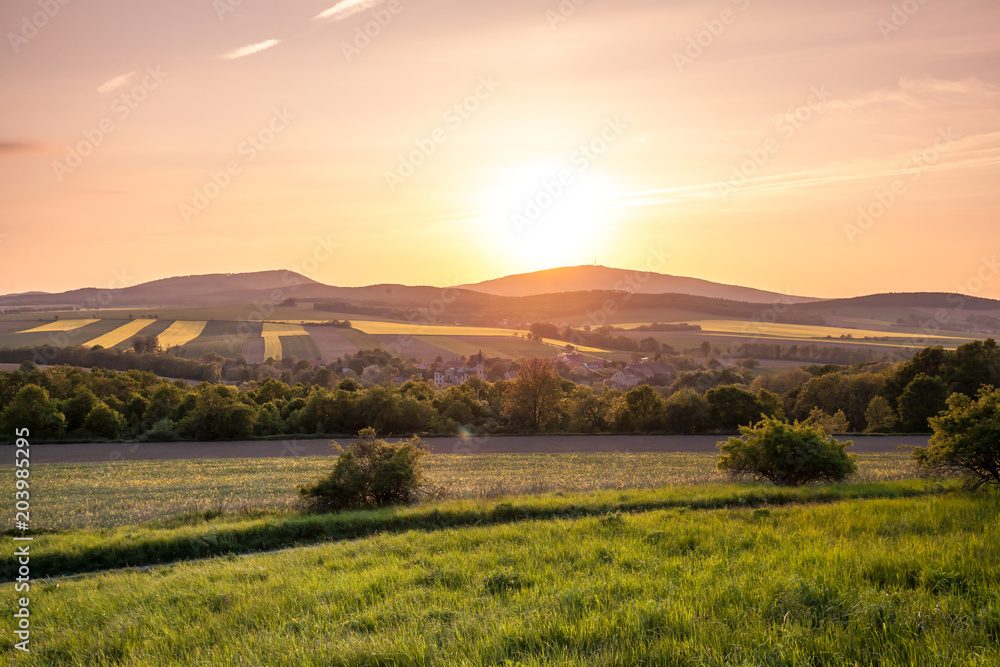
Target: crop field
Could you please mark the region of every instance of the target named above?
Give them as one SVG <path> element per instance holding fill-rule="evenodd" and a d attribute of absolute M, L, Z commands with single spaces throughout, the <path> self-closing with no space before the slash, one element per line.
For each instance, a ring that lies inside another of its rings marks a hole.
<path fill-rule="evenodd" d="M 190 358 L 199 359 L 209 352 L 214 352 L 224 357 L 233 358 L 240 354 L 247 338 L 257 338 L 261 336 L 262 324 L 258 322 L 245 322 L 210 320 L 207 324 L 199 337 L 187 343 L 183 350 L 183 356 Z"/>
<path fill-rule="evenodd" d="M 99 572 L 76 578 L 32 582 L 33 649 L 17 662 L 29 665 L 473 665 L 881 665 L 992 665 L 1000 661 L 1000 573 L 1000 498 L 884 483 L 784 490 L 729 485 L 553 496 L 505 501 L 450 501 L 426 507 L 312 516 L 287 515 L 206 522 L 166 522 L 157 526 L 39 536 L 33 548 L 33 567 L 105 569 L 125 556 L 138 564 L 158 553 L 187 554 L 189 561 L 136 570 Z M 235 557 L 241 543 L 259 551 L 279 536 L 290 549 Z M 13 653 L 11 615 L 0 620 L 0 652 Z M 0 586 L 1 603 L 12 608 L 16 594 L 11 583 Z"/>
<path fill-rule="evenodd" d="M 290 457 L 262 459 L 119 461 L 112 463 L 37 464 L 31 469 L 41 482 L 33 492 L 34 524 L 43 529 L 97 528 L 134 524 L 184 513 L 205 511 L 288 510 L 296 501 L 295 484 L 313 481 L 333 466 L 330 457 Z M 715 453 L 622 453 L 540 454 L 430 454 L 427 459 L 427 472 L 430 483 L 446 487 L 447 498 L 475 499 L 563 492 L 640 489 L 721 482 L 725 480 L 715 469 Z M 859 471 L 852 480 L 859 482 L 881 482 L 910 479 L 916 474 L 908 454 L 894 452 L 882 454 L 858 454 Z M 13 486 L 13 467 L 0 468 L 0 481 L 7 489 Z"/>
<path fill-rule="evenodd" d="M 208 323 L 207 321 L 185 321 L 179 320 L 173 322 L 162 332 L 158 334 L 159 343 L 162 348 L 166 350 L 175 347 L 182 347 L 193 340 L 201 336 Z"/>
<path fill-rule="evenodd" d="M 21 333 L 32 333 L 57 331 L 62 332 L 81 328 L 93 322 L 93 320 L 87 319 L 73 319 L 69 320 L 58 320 L 28 329 L 22 330 Z"/>
<path fill-rule="evenodd" d="M 510 336 L 515 333 L 523 335 L 528 332 L 492 327 L 480 327 L 452 325 L 440 325 L 400 322 L 357 320 L 352 319 L 351 323 L 354 328 L 371 335 L 451 336 Z"/>
<path fill-rule="evenodd" d="M 358 346 L 344 336 L 340 328 L 328 326 L 305 325 L 305 328 L 318 348 L 320 353 L 319 358 L 332 361 L 343 357 L 348 353 L 352 354 L 360 350 Z"/>
<path fill-rule="evenodd" d="M 295 357 L 300 360 L 305 360 L 312 361 L 321 359 L 321 353 L 318 347 L 312 338 L 308 335 L 292 335 L 288 336 L 282 335 L 279 340 L 281 345 L 283 357 Z"/>

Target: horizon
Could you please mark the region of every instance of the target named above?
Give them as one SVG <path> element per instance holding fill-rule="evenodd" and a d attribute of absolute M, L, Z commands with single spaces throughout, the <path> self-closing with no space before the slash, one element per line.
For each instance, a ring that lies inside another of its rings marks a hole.
<path fill-rule="evenodd" d="M 389 283 L 385 282 L 354 285 L 328 283 L 310 278 L 306 275 L 290 269 L 270 269 L 242 272 L 215 272 L 157 277 L 145 281 L 108 288 L 115 289 L 141 286 L 149 283 L 182 278 L 192 278 L 212 276 L 232 276 L 268 273 L 294 273 L 302 277 L 330 287 L 359 288 L 387 285 L 404 287 L 445 289 L 459 287 L 472 290 L 476 285 L 545 272 L 567 269 L 594 268 L 615 271 L 641 271 L 597 264 L 565 266 L 518 274 L 512 274 L 490 278 L 474 283 L 466 283 L 459 285 L 441 285 L 398 283 Z M 930 291 L 919 291 L 887 292 L 869 292 L 837 297 L 826 297 L 807 294 L 793 294 L 777 293 L 783 296 L 808 298 L 823 301 L 829 300 L 848 299 L 894 294 L 912 294 L 916 293 L 937 294 L 958 294 L 966 297 L 999 300 L 992 297 L 964 292 Z M 89 289 L 104 289 L 96 285 L 83 285 L 56 292 L 46 292 L 35 290 L 26 292 L 0 293 L 0 298 L 16 296 L 35 293 L 49 295 Z M 764 291 L 770 291 L 750 285 L 715 283 L 721 285 Z M 671 274 L 657 274 L 664 276 L 685 279 L 706 280 L 695 276 L 679 276 Z"/>
<path fill-rule="evenodd" d="M 418 284 L 445 286 L 591 262 L 634 270 L 648 270 L 653 249 L 666 249 L 656 272 L 787 294 L 830 299 L 889 292 L 940 292 L 1000 299 L 994 246 L 1000 149 L 999 6 L 987 0 L 919 4 L 912 12 L 859 0 L 816 8 L 787 0 L 766 6 L 744 0 L 707 5 L 689 0 L 666 7 L 654 2 L 469 4 L 448 0 L 307 0 L 279 5 L 181 0 L 166 7 L 137 7 L 122 0 L 63 5 L 43 17 L 34 0 L 19 0 L 0 7 L 6 40 L 0 89 L 9 103 L 0 144 L 0 293 L 62 292 L 88 285 L 108 289 L 127 274 L 137 284 L 173 276 L 291 269 L 329 285 Z"/>

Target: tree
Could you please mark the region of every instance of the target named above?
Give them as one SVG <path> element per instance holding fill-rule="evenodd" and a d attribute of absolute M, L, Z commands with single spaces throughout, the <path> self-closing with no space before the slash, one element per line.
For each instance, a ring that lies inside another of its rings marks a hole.
<path fill-rule="evenodd" d="M 920 373 L 907 385 L 898 401 L 899 416 L 905 431 L 912 432 L 926 432 L 930 430 L 929 419 L 938 414 L 946 408 L 949 394 L 947 386 L 941 378 Z"/>
<path fill-rule="evenodd" d="M 717 428 L 731 430 L 754 423 L 768 410 L 768 406 L 763 405 L 756 395 L 748 391 L 733 385 L 727 385 L 714 388 L 707 391 L 705 397 L 710 406 L 712 421 Z"/>
<path fill-rule="evenodd" d="M 850 424 L 843 410 L 839 410 L 833 415 L 828 414 L 818 407 L 812 410 L 804 423 L 818 426 L 821 430 L 830 435 L 837 433 L 844 433 L 850 431 Z"/>
<path fill-rule="evenodd" d="M 870 401 L 865 413 L 867 426 L 866 431 L 875 433 L 891 431 L 897 421 L 898 417 L 887 399 L 881 396 L 876 396 Z"/>
<path fill-rule="evenodd" d="M 134 337 L 132 340 L 132 349 L 138 354 L 155 353 L 160 351 L 160 346 L 158 338 L 156 335 L 140 335 Z"/>
<path fill-rule="evenodd" d="M 84 428 L 93 435 L 111 440 L 116 440 L 121 437 L 127 425 L 124 417 L 102 401 L 97 403 L 87 416 L 83 424 Z"/>
<path fill-rule="evenodd" d="M 706 431 L 711 423 L 711 407 L 705 398 L 691 389 L 680 389 L 671 395 L 664 404 L 664 418 L 666 429 L 674 433 L 691 434 Z"/>
<path fill-rule="evenodd" d="M 930 418 L 930 423 L 934 433 L 927 448 L 915 448 L 913 455 L 918 465 L 928 473 L 937 474 L 957 474 L 963 476 L 968 487 L 975 488 L 993 487 L 1000 488 L 1000 390 L 984 386 L 974 400 L 963 394 L 954 394 L 947 400 L 947 410 L 938 416 Z"/>
<path fill-rule="evenodd" d="M 338 510 L 410 503 L 422 494 L 435 492 L 427 486 L 421 464 L 422 458 L 429 453 L 417 435 L 405 442 L 391 443 L 377 439 L 374 429 L 367 428 L 359 432 L 359 440 L 345 450 L 335 442 L 331 443 L 339 452 L 333 470 L 324 478 L 312 485 L 300 487 L 300 494 L 315 509 Z"/>
<path fill-rule="evenodd" d="M 65 417 L 58 409 L 57 402 L 51 399 L 47 390 L 29 383 L 19 389 L 11 402 L 0 416 L 4 436 L 12 438 L 16 429 L 28 428 L 32 437 L 38 439 L 56 438 L 64 434 L 65 427 Z"/>
<path fill-rule="evenodd" d="M 663 399 L 651 386 L 643 385 L 630 390 L 625 396 L 625 400 L 630 422 L 633 429 L 639 431 L 657 430 L 660 426 L 662 421 Z"/>
<path fill-rule="evenodd" d="M 551 426 L 559 417 L 559 405 L 563 395 L 561 383 L 550 361 L 534 358 L 528 360 L 521 366 L 518 378 L 509 384 L 504 394 L 503 415 L 517 426 L 532 432 L 540 432 Z"/>
<path fill-rule="evenodd" d="M 857 470 L 855 456 L 844 451 L 852 442 L 839 442 L 816 425 L 796 423 L 792 424 L 773 418 L 766 418 L 756 424 L 739 428 L 742 435 L 717 444 L 722 453 L 717 464 L 719 470 L 733 476 L 749 476 L 758 480 L 767 479 L 777 485 L 796 486 L 815 481 L 839 482 Z"/>

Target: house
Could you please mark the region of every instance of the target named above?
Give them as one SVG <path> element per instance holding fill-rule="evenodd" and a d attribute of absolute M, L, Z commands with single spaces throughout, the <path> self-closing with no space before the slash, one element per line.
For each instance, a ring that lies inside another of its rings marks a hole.
<path fill-rule="evenodd" d="M 635 387 L 641 382 L 655 376 L 670 376 L 672 372 L 670 367 L 660 362 L 636 362 L 623 369 L 619 369 L 612 374 L 610 378 L 611 383 L 619 387 Z"/>
<path fill-rule="evenodd" d="M 504 378 L 505 380 L 512 381 L 517 379 L 520 372 L 515 370 L 505 371 Z"/>
<path fill-rule="evenodd" d="M 459 365 L 454 362 L 446 362 L 443 367 L 435 369 L 434 374 L 434 379 L 435 385 L 440 386 L 448 384 L 461 384 L 474 377 L 479 377 L 485 380 L 486 374 L 482 352 L 477 355 L 473 355 L 468 362 L 475 364 L 470 366 L 465 366 Z"/>
<path fill-rule="evenodd" d="M 616 386 L 621 387 L 633 387 L 637 386 L 642 378 L 639 375 L 628 368 L 616 370 L 610 377 L 610 382 Z"/>

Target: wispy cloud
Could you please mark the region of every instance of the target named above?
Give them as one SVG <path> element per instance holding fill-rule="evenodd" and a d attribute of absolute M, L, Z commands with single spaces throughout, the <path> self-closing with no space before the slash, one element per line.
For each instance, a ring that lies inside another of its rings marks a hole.
<path fill-rule="evenodd" d="M 340 21 L 382 3 L 385 0 L 343 0 L 312 18 L 318 20 L 332 19 Z"/>
<path fill-rule="evenodd" d="M 45 148 L 43 144 L 30 142 L 6 142 L 0 141 L 0 155 L 8 155 L 24 153 L 39 152 L 43 151 Z"/>
<path fill-rule="evenodd" d="M 255 54 L 275 46 L 281 42 L 281 40 L 275 39 L 269 39 L 258 43 L 252 44 L 235 49 L 221 56 L 223 59 L 232 60 Z"/>
<path fill-rule="evenodd" d="M 852 112 L 865 107 L 884 105 L 900 105 L 915 109 L 922 108 L 929 102 L 935 100 L 945 100 L 953 103 L 961 99 L 968 100 L 982 100 L 1000 95 L 1000 88 L 975 78 L 969 78 L 962 80 L 945 80 L 930 78 L 915 78 L 903 77 L 896 87 L 879 89 L 847 99 L 831 101 L 828 105 L 829 109 Z"/>
<path fill-rule="evenodd" d="M 124 85 L 135 75 L 136 71 L 132 71 L 113 78 L 100 85 L 96 90 L 100 93 L 105 93 L 110 92 Z"/>
<path fill-rule="evenodd" d="M 887 178 L 898 176 L 913 175 L 917 168 L 913 166 L 899 167 L 884 164 L 871 164 L 866 170 L 854 165 L 846 166 L 842 169 L 830 168 L 780 174 L 747 179 L 736 188 L 740 193 L 818 187 L 848 182 Z M 618 198 L 618 206 L 626 208 L 663 205 L 686 199 L 719 199 L 724 188 L 733 186 L 730 181 L 718 182 L 649 190 L 624 194 Z M 1000 147 L 981 148 L 961 152 L 962 139 L 956 143 L 955 154 L 951 160 L 932 165 L 923 165 L 918 169 L 922 172 L 938 172 L 977 167 L 986 167 L 1000 165 Z M 969 138 L 969 142 L 994 136 L 984 135 L 977 138 Z"/>

